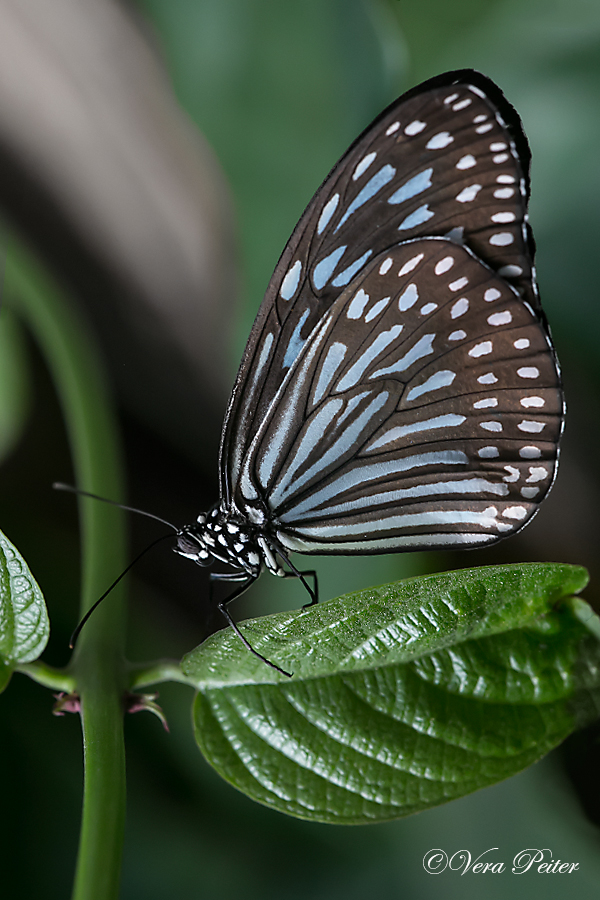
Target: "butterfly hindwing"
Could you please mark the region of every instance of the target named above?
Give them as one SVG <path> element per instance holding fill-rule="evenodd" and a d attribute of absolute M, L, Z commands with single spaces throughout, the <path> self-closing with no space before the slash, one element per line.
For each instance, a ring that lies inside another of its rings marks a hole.
<path fill-rule="evenodd" d="M 429 238 L 397 244 L 368 264 L 331 306 L 298 355 L 247 452 L 234 502 L 240 510 L 261 496 L 268 505 L 280 542 L 289 549 L 334 553 L 474 545 L 497 539 L 521 528 L 532 516 L 552 483 L 562 414 L 562 396 L 554 353 L 542 322 L 516 291 L 470 251 L 446 239 Z"/>
<path fill-rule="evenodd" d="M 393 103 L 356 141 L 328 176 L 302 216 L 277 266 L 247 344 L 225 422 L 221 453 L 222 497 L 230 500 L 236 492 L 244 458 L 259 426 L 282 383 L 311 333 L 350 283 L 384 251 L 400 242 L 422 236 L 447 236 L 465 246 L 512 285 L 537 311 L 539 307 L 533 274 L 533 244 L 526 222 L 529 152 L 518 117 L 494 83 L 476 72 L 452 72 L 426 83 Z"/>

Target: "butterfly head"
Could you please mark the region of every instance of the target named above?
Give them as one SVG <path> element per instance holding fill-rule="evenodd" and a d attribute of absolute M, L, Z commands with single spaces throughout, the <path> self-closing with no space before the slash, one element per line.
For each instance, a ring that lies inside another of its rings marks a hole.
<path fill-rule="evenodd" d="M 256 528 L 240 518 L 216 506 L 206 514 L 199 515 L 195 523 L 183 529 L 178 535 L 175 552 L 203 566 L 208 566 L 217 560 L 255 577 L 259 574 L 263 564 L 263 558 L 257 538 Z"/>
<path fill-rule="evenodd" d="M 198 564 L 204 566 L 212 565 L 214 558 L 204 538 L 205 534 L 205 527 L 206 516 L 201 514 L 194 525 L 185 527 L 177 536 L 177 543 L 174 548 L 175 552 L 184 557 L 192 560 Z"/>

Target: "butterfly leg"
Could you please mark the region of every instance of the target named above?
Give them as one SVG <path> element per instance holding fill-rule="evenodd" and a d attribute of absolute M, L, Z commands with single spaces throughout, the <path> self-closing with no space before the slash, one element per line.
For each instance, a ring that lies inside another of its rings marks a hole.
<path fill-rule="evenodd" d="M 287 578 L 299 578 L 311 598 L 309 602 L 302 607 L 308 608 L 318 603 L 318 580 L 316 570 L 307 570 L 299 571 L 287 557 L 283 557 L 291 571 L 284 573 L 282 577 Z M 306 576 L 312 578 L 313 582 L 313 587 L 311 588 L 306 580 Z"/>
<path fill-rule="evenodd" d="M 238 575 L 228 575 L 225 573 L 211 573 L 209 582 L 211 599 L 212 600 L 214 582 L 219 580 L 234 581 L 244 581 L 226 598 L 217 604 L 218 609 L 244 645 L 252 654 L 268 665 L 287 677 L 292 677 L 292 674 L 283 669 L 265 657 L 254 648 L 243 634 L 229 612 L 227 607 L 231 602 L 242 594 L 256 581 L 258 576 L 248 576 L 245 572 Z"/>

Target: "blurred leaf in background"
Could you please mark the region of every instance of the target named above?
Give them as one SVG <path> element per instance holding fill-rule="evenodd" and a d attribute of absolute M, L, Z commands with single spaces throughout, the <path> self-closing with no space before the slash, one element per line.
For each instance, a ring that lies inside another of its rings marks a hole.
<path fill-rule="evenodd" d="M 600 182 L 597 165 L 600 4 L 597 0 L 325 0 L 143 0 L 127 5 L 111 0 L 0 1 L 0 200 L 6 215 L 80 299 L 102 339 L 123 413 L 133 502 L 178 522 L 189 521 L 216 499 L 216 450 L 220 419 L 247 333 L 279 255 L 306 203 L 353 138 L 393 97 L 425 78 L 451 68 L 476 67 L 495 79 L 522 116 L 533 150 L 531 219 L 539 246 L 538 269 L 542 298 L 563 366 L 569 411 L 559 480 L 536 520 L 524 533 L 496 548 L 452 555 L 428 554 L 316 561 L 325 598 L 424 571 L 530 559 L 586 564 L 593 577 L 585 598 L 594 604 L 598 579 L 596 512 L 599 504 L 597 395 L 600 378 L 595 252 L 599 232 Z M 206 897 L 377 897 L 481 897 L 480 883 L 450 876 L 433 879 L 421 867 L 422 856 L 433 847 L 478 852 L 497 845 L 511 857 L 523 847 L 541 846 L 581 865 L 569 885 L 578 898 L 596 897 L 600 870 L 597 832 L 584 816 L 556 755 L 512 780 L 402 822 L 352 830 L 299 822 L 258 806 L 228 787 L 199 759 L 190 728 L 188 690 L 169 684 L 160 693 L 172 730 L 168 737 L 150 716 L 127 720 L 130 799 L 123 898 Z M 1 845 L 4 876 L 19 885 L 26 870 L 30 894 L 62 899 L 68 890 L 79 815 L 80 756 L 77 720 L 51 718 L 49 698 L 37 686 L 15 678 L 1 701 L 6 734 L 0 752 L 5 779 Z M 53 626 L 48 661 L 64 662 L 75 613 L 77 543 L 74 507 L 48 490 L 52 480 L 69 480 L 69 464 L 59 413 L 42 364 L 33 351 L 34 404 L 25 434 L 0 473 L 4 526 L 32 567 L 48 600 Z M 203 575 L 164 550 L 138 568 L 131 645 L 133 658 L 183 654 L 209 630 Z M 485 884 L 486 897 L 563 898 L 561 880 L 506 875 Z M 237 614 L 299 606 L 304 599 L 298 586 L 265 577 Z M 156 535 L 143 523 L 134 526 L 134 549 Z"/>

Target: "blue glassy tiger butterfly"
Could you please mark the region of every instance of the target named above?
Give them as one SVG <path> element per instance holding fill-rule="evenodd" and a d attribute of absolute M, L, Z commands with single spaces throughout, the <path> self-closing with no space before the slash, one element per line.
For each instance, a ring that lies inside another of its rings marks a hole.
<path fill-rule="evenodd" d="M 279 261 L 251 331 L 226 414 L 220 449 L 220 499 L 216 506 L 178 534 L 177 552 L 203 566 L 223 561 L 231 571 L 213 576 L 239 585 L 219 607 L 247 645 L 225 607 L 267 569 L 274 574 L 301 576 L 314 602 L 315 593 L 289 559 L 289 553 L 368 554 L 417 549 L 466 548 L 492 543 L 521 529 L 534 515 L 555 478 L 564 409 L 559 369 L 538 295 L 533 264 L 535 246 L 527 218 L 530 152 L 518 115 L 491 79 L 469 69 L 447 73 L 423 83 L 392 103 L 357 139 L 324 181 L 299 221 Z"/>

